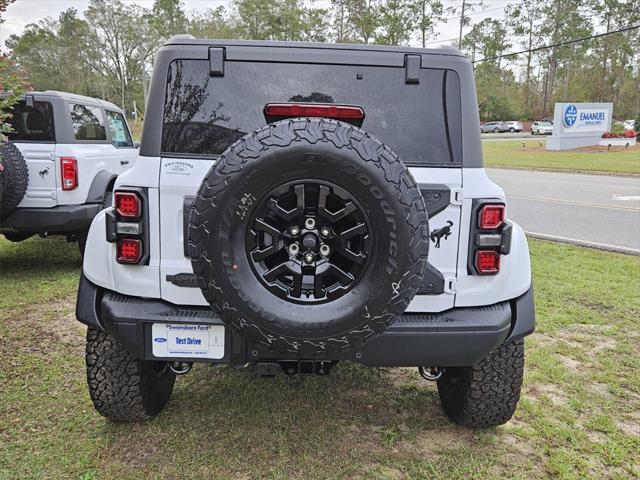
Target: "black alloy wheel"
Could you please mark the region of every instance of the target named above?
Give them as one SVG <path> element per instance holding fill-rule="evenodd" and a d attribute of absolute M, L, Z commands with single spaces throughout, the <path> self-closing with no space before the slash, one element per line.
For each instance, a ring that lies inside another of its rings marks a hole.
<path fill-rule="evenodd" d="M 372 240 L 370 225 L 365 213 L 354 197 L 345 190 L 329 182 L 317 180 L 304 180 L 285 184 L 272 191 L 257 208 L 250 222 L 246 243 L 246 249 L 249 260 L 255 274 L 268 290 L 279 297 L 295 303 L 320 303 L 334 300 L 345 294 L 356 285 L 367 267 Z"/>

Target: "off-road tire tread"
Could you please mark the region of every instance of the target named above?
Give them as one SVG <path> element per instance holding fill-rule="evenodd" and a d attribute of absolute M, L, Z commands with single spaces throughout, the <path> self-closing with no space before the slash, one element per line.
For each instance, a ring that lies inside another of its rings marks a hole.
<path fill-rule="evenodd" d="M 204 282 L 203 294 L 210 305 L 220 312 L 222 319 L 236 331 L 258 344 L 273 351 L 301 353 L 310 357 L 352 349 L 360 347 L 370 338 L 384 331 L 398 316 L 404 312 L 420 287 L 426 267 L 429 242 L 428 235 L 428 221 L 424 200 L 411 174 L 395 153 L 373 136 L 354 126 L 330 119 L 310 118 L 299 118 L 280 121 L 260 128 L 236 142 L 227 149 L 204 179 L 191 210 L 188 237 L 188 249 L 194 271 Z M 234 176 L 243 174 L 244 167 L 272 146 L 285 147 L 302 140 L 313 144 L 324 142 L 333 144 L 337 148 L 347 148 L 357 152 L 362 161 L 372 163 L 383 171 L 385 179 L 396 187 L 398 200 L 407 207 L 408 214 L 406 220 L 410 226 L 411 234 L 407 248 L 411 257 L 411 267 L 401 282 L 402 288 L 383 312 L 374 316 L 360 327 L 323 341 L 307 341 L 263 331 L 260 327 L 249 322 L 226 300 L 226 296 L 212 275 L 211 261 L 208 257 L 207 246 L 209 235 L 217 231 L 216 225 L 209 226 L 212 210 L 218 208 L 218 198 Z"/>
<path fill-rule="evenodd" d="M 0 160 L 4 167 L 4 191 L 0 203 L 0 217 L 4 217 L 11 213 L 22 200 L 27 190 L 29 181 L 29 174 L 27 165 L 25 160 L 18 148 L 12 142 L 6 142 L 0 145 Z"/>
<path fill-rule="evenodd" d="M 454 422 L 463 426 L 474 428 L 485 428 L 503 424 L 510 420 L 514 413 L 519 400 L 523 380 L 524 366 L 524 339 L 517 339 L 500 345 L 493 350 L 482 360 L 474 366 L 455 369 L 457 373 L 457 382 L 453 383 L 446 373 L 438 382 L 438 391 L 445 411 Z"/>
<path fill-rule="evenodd" d="M 90 395 L 96 410 L 102 415 L 110 420 L 124 422 L 148 420 L 159 413 L 167 402 L 171 394 L 176 376 L 170 372 L 162 395 L 157 395 L 149 402 L 149 394 L 145 390 L 153 379 L 145 378 L 144 361 L 137 359 L 129 352 L 112 336 L 106 332 L 88 327 L 86 341 L 86 357 L 87 378 Z"/>

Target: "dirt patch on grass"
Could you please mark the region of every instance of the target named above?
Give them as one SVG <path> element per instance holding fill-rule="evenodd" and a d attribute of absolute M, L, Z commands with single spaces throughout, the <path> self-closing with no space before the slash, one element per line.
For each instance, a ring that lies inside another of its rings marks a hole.
<path fill-rule="evenodd" d="M 534 384 L 524 388 L 526 394 L 536 400 L 540 400 L 544 398 L 548 399 L 554 406 L 562 406 L 567 405 L 568 399 L 563 390 L 560 389 L 557 385 L 551 384 Z"/>
<path fill-rule="evenodd" d="M 0 317 L 0 321 L 14 333 L 7 341 L 3 343 L 5 348 L 18 349 L 27 353 L 44 354 L 50 352 L 51 348 L 59 348 L 61 344 L 78 352 L 84 351 L 83 340 L 87 328 L 75 319 L 75 298 L 67 297 L 58 302 L 30 306 L 10 312 L 6 312 Z M 0 353 L 4 346 L 0 345 Z"/>
<path fill-rule="evenodd" d="M 606 397 L 610 397 L 611 393 L 608 385 L 606 384 L 597 382 L 593 382 L 588 385 L 588 391 L 590 391 L 602 396 Z"/>
<path fill-rule="evenodd" d="M 558 355 L 558 358 L 560 361 L 566 368 L 575 373 L 581 370 L 582 364 L 581 362 L 565 355 Z"/>
<path fill-rule="evenodd" d="M 472 444 L 474 440 L 474 436 L 471 430 L 452 426 L 447 428 L 436 428 L 424 431 L 420 431 L 409 438 L 403 439 L 396 446 L 397 452 L 401 455 L 407 458 L 413 458 L 417 456 L 428 455 L 438 455 L 444 452 L 457 449 Z"/>
<path fill-rule="evenodd" d="M 115 440 L 107 449 L 104 458 L 112 462 L 120 464 L 128 469 L 134 468 L 139 469 L 143 468 L 151 464 L 151 460 L 157 455 L 164 442 L 164 434 L 145 435 L 145 430 L 149 428 L 143 424 L 140 425 L 126 426 L 126 434 L 118 435 Z M 144 437 L 144 441 L 139 440 Z"/>
<path fill-rule="evenodd" d="M 625 419 L 624 421 L 615 421 L 616 427 L 623 433 L 630 436 L 640 437 L 640 424 L 629 419 Z"/>

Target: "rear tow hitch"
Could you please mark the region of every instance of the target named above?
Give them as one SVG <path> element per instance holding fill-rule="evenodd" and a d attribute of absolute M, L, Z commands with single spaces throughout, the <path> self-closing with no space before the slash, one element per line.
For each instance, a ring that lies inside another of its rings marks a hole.
<path fill-rule="evenodd" d="M 182 375 L 187 374 L 191 369 L 194 363 L 188 362 L 176 361 L 169 363 L 169 367 L 172 372 L 177 375 Z"/>
<path fill-rule="evenodd" d="M 259 361 L 254 364 L 252 370 L 254 374 L 259 377 L 273 377 L 279 374 L 292 375 L 318 375 L 320 376 L 327 375 L 337 362 L 335 361 L 309 360 L 280 360 L 278 361 Z"/>
<path fill-rule="evenodd" d="M 442 376 L 445 370 L 441 367 L 427 367 L 419 366 L 418 370 L 421 377 L 428 381 L 435 381 L 439 380 Z"/>

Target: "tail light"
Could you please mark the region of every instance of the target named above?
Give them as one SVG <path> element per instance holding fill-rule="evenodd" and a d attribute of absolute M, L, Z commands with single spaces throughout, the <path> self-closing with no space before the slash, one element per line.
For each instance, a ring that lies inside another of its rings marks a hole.
<path fill-rule="evenodd" d="M 78 187 L 78 177 L 77 160 L 72 157 L 60 157 L 61 167 L 61 174 L 62 190 L 67 191 L 72 190 Z"/>
<path fill-rule="evenodd" d="M 482 229 L 492 230 L 493 229 L 498 229 L 504 223 L 505 215 L 505 206 L 496 204 L 496 205 L 484 205 L 480 211 L 479 218 L 479 227 Z"/>
<path fill-rule="evenodd" d="M 476 199 L 473 204 L 468 268 L 470 274 L 479 275 L 494 275 L 499 273 L 501 256 L 509 253 L 511 238 L 511 224 L 506 221 L 505 210 L 505 204 L 489 199 Z"/>
<path fill-rule="evenodd" d="M 329 118 L 353 122 L 361 122 L 364 118 L 364 110 L 360 107 L 356 106 L 329 104 L 317 104 L 309 103 L 305 104 L 291 103 L 270 103 L 265 106 L 264 113 L 267 120 L 298 117 L 316 117 Z"/>
<path fill-rule="evenodd" d="M 116 192 L 114 195 L 114 205 L 119 216 L 130 218 L 139 218 L 141 214 L 141 202 L 139 196 L 134 192 Z"/>
<path fill-rule="evenodd" d="M 137 264 L 142 257 L 143 250 L 141 240 L 125 238 L 117 241 L 117 260 L 119 263 L 132 264 Z"/>
<path fill-rule="evenodd" d="M 123 264 L 138 264 L 145 263 L 148 256 L 149 235 L 145 225 L 148 219 L 146 208 L 147 195 L 145 189 L 130 187 L 130 189 L 114 191 L 114 206 L 106 211 L 106 236 L 108 241 L 116 244 L 116 262 Z"/>
<path fill-rule="evenodd" d="M 477 250 L 475 256 L 475 266 L 478 273 L 485 275 L 498 273 L 500 268 L 500 256 L 499 252 L 492 250 Z"/>

